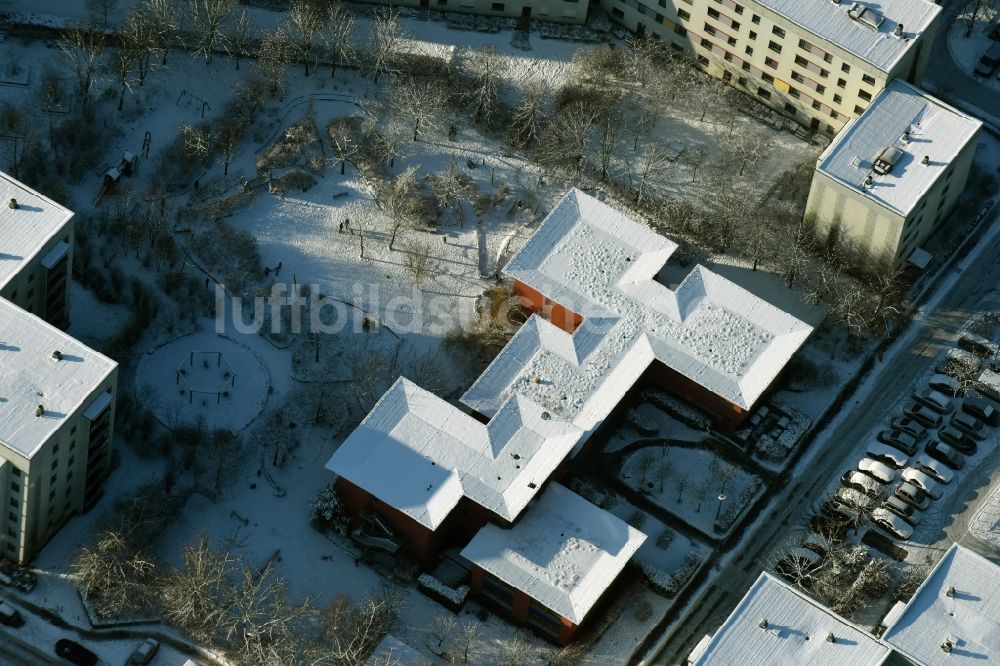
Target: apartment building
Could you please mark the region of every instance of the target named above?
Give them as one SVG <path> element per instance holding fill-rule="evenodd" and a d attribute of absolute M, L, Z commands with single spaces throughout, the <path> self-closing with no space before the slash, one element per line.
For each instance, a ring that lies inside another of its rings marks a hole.
<path fill-rule="evenodd" d="M 899 261 L 907 259 L 947 218 L 965 188 L 982 123 L 897 78 L 879 95 L 865 114 L 849 123 L 819 158 L 807 202 L 806 215 L 812 217 L 821 236 L 828 237 L 832 234 L 874 257 L 884 257 Z"/>
<path fill-rule="evenodd" d="M 418 9 L 432 9 L 436 10 L 496 17 L 535 19 L 559 23 L 582 24 L 586 21 L 590 0 L 402 0 L 398 2 L 389 2 L 381 3 Z M 380 0 L 368 0 L 376 3 Z"/>
<path fill-rule="evenodd" d="M 898 77 L 919 84 L 927 65 L 941 7 L 927 0 L 883 0 L 879 2 L 852 2 L 837 0 L 602 0 L 602 7 L 616 21 L 637 34 L 662 40 L 678 51 L 691 53 L 704 69 L 795 119 L 802 125 L 831 136 L 866 109 L 888 82 Z"/>
<path fill-rule="evenodd" d="M 0 506 L 0 555 L 23 563 L 29 561 L 71 516 L 88 508 L 99 496 L 111 464 L 117 365 L 60 330 L 69 324 L 69 288 L 73 239 L 72 212 L 7 176 L 0 173 L 0 322 Z"/>

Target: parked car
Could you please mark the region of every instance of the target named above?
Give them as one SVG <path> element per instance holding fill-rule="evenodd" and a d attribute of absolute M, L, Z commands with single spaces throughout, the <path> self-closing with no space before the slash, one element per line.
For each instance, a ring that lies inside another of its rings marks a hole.
<path fill-rule="evenodd" d="M 977 446 L 974 440 L 973 440 L 960 430 L 953 426 L 948 425 L 943 427 L 938 430 L 938 437 L 944 442 L 950 445 L 965 455 L 974 455 L 977 451 Z"/>
<path fill-rule="evenodd" d="M 923 490 L 930 498 L 936 500 L 941 498 L 943 491 L 940 485 L 929 475 L 915 468 L 907 467 L 901 474 L 901 478 Z"/>
<path fill-rule="evenodd" d="M 873 510 L 872 515 L 872 522 L 877 526 L 884 530 L 897 539 L 904 541 L 908 540 L 913 534 L 913 527 L 909 525 L 906 521 L 885 509 L 880 507 Z"/>
<path fill-rule="evenodd" d="M 871 497 L 879 497 L 882 492 L 882 487 L 880 483 L 868 475 L 856 470 L 847 470 L 842 476 L 842 482 L 846 487 L 854 489 Z"/>
<path fill-rule="evenodd" d="M 824 501 L 820 507 L 820 512 L 826 517 L 844 524 L 845 525 L 858 525 L 861 521 L 861 517 L 858 511 L 834 496 Z"/>
<path fill-rule="evenodd" d="M 959 348 L 970 352 L 984 359 L 990 358 L 996 355 L 1000 350 L 997 345 L 988 340 L 982 336 L 969 332 L 960 336 L 957 343 Z M 996 54 L 1000 56 L 1000 49 L 996 49 Z M 997 58 L 997 64 L 1000 64 L 1000 58 Z M 1000 46 L 994 44 L 994 48 Z M 993 65 L 995 70 L 996 64 Z M 991 48 L 991 51 L 995 49 Z"/>
<path fill-rule="evenodd" d="M 990 369 L 984 369 L 977 374 L 975 378 L 977 391 L 983 396 L 995 402 L 1000 402 L 1000 373 Z"/>
<path fill-rule="evenodd" d="M 915 454 L 917 447 L 917 440 L 913 435 L 897 430 L 882 430 L 877 437 L 878 441 L 887 444 L 908 455 Z"/>
<path fill-rule="evenodd" d="M 868 446 L 866 451 L 867 455 L 886 464 L 896 469 L 899 469 L 905 466 L 908 460 L 908 456 L 897 447 L 887 445 L 880 443 L 873 443 Z"/>
<path fill-rule="evenodd" d="M 25 621 L 20 612 L 4 601 L 0 601 L 0 623 L 8 626 L 17 628 L 23 625 Z"/>
<path fill-rule="evenodd" d="M 866 457 L 859 461 L 858 466 L 858 470 L 882 484 L 889 484 L 896 480 L 897 473 L 892 467 L 871 458 Z"/>
<path fill-rule="evenodd" d="M 956 379 L 946 374 L 938 373 L 931 376 L 928 382 L 928 386 L 933 390 L 952 397 L 959 395 L 961 391 L 961 383 Z"/>
<path fill-rule="evenodd" d="M 130 656 L 125 666 L 147 666 L 156 653 L 159 647 L 159 642 L 152 638 L 147 638 Z"/>
<path fill-rule="evenodd" d="M 941 421 L 941 415 L 937 413 L 921 403 L 912 403 L 908 408 L 904 409 L 904 414 L 928 427 L 937 427 Z"/>
<path fill-rule="evenodd" d="M 897 485 L 895 492 L 895 496 L 908 503 L 918 509 L 923 510 L 929 506 L 929 500 L 923 490 L 909 482 L 905 481 Z"/>
<path fill-rule="evenodd" d="M 813 551 L 800 547 L 794 547 L 775 564 L 775 573 L 809 588 L 809 581 L 810 573 L 819 567 L 822 558 Z"/>
<path fill-rule="evenodd" d="M 79 666 L 96 666 L 99 660 L 97 655 L 82 645 L 74 641 L 67 639 L 59 639 L 55 644 L 55 654 L 58 656 Z"/>
<path fill-rule="evenodd" d="M 974 70 L 975 75 L 986 77 L 992 75 L 1000 63 L 1000 44 L 992 44 L 988 50 L 982 55 Z"/>
<path fill-rule="evenodd" d="M 914 459 L 913 466 L 941 483 L 946 484 L 950 483 L 954 476 L 954 472 L 943 463 L 933 458 L 927 454 L 922 454 Z"/>
<path fill-rule="evenodd" d="M 945 395 L 932 389 L 928 388 L 913 394 L 914 399 L 918 402 L 941 414 L 950 414 L 954 409 L 951 399 Z"/>
<path fill-rule="evenodd" d="M 959 452 L 949 445 L 935 440 L 930 440 L 925 447 L 925 451 L 929 456 L 955 470 L 961 470 L 964 466 L 964 458 Z"/>
<path fill-rule="evenodd" d="M 1000 412 L 994 405 L 977 393 L 971 393 L 962 401 L 962 410 L 984 421 L 992 426 L 1000 425 Z"/>
<path fill-rule="evenodd" d="M 951 416 L 950 424 L 972 438 L 978 440 L 984 439 L 987 433 L 986 427 L 983 421 L 968 413 L 959 411 Z"/>
<path fill-rule="evenodd" d="M 912 435 L 918 442 L 923 440 L 926 436 L 928 431 L 926 427 L 912 418 L 904 416 L 905 417 L 894 417 L 890 424 L 893 429 Z"/>
<path fill-rule="evenodd" d="M 850 487 L 843 487 L 837 489 L 834 496 L 836 500 L 850 508 L 860 511 L 866 511 L 872 502 L 866 494 Z"/>
<path fill-rule="evenodd" d="M 872 529 L 865 532 L 862 538 L 862 543 L 887 555 L 897 561 L 901 561 L 905 560 L 908 554 L 907 550 L 899 546 L 895 542 L 880 531 L 876 529 Z"/>
<path fill-rule="evenodd" d="M 904 519 L 911 525 L 916 526 L 921 522 L 922 514 L 915 509 L 912 505 L 895 496 L 891 496 L 885 500 L 882 506 L 889 511 Z"/>

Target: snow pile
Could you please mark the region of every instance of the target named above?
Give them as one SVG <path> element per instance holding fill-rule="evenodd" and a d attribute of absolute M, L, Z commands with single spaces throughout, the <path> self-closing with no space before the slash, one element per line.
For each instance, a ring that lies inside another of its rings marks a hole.
<path fill-rule="evenodd" d="M 628 410 L 625 419 L 628 424 L 639 433 L 645 436 L 651 436 L 659 432 L 659 424 L 648 418 L 638 409 L 633 408 Z"/>
<path fill-rule="evenodd" d="M 669 394 L 659 391 L 647 391 L 642 394 L 644 399 L 670 414 L 688 425 L 699 430 L 708 431 L 711 427 L 711 419 L 702 411 Z"/>
<path fill-rule="evenodd" d="M 715 527 L 718 532 L 726 532 L 733 524 L 736 520 L 750 505 L 764 485 L 760 477 L 752 476 L 751 481 L 741 489 L 740 493 L 734 498 L 727 502 L 725 507 L 721 512 L 719 518 L 715 523 Z"/>
<path fill-rule="evenodd" d="M 458 610 L 464 603 L 468 595 L 470 588 L 466 585 L 461 585 L 457 588 L 452 588 L 446 585 L 430 574 L 424 573 L 418 577 L 418 586 L 420 590 L 443 603 L 452 610 Z"/>
<path fill-rule="evenodd" d="M 672 571 L 665 571 L 647 562 L 640 562 L 640 568 L 654 589 L 669 597 L 673 597 L 682 589 L 697 570 L 704 560 L 704 554 L 699 551 L 689 551 L 684 557 L 680 567 Z"/>

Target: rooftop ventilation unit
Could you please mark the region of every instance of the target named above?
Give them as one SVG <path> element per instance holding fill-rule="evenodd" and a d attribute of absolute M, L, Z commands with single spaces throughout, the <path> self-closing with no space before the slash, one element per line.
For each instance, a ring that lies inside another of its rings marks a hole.
<path fill-rule="evenodd" d="M 877 175 L 885 175 L 891 172 L 894 166 L 902 156 L 903 152 L 895 147 L 891 146 L 884 149 L 874 163 L 873 170 Z"/>
<path fill-rule="evenodd" d="M 20 206 L 15 198 L 11 198 L 8 203 L 9 208 L 12 209 L 16 209 Z"/>
<path fill-rule="evenodd" d="M 848 10 L 848 14 L 850 18 L 872 29 L 877 31 L 885 19 L 880 13 L 858 2 L 854 2 Z"/>

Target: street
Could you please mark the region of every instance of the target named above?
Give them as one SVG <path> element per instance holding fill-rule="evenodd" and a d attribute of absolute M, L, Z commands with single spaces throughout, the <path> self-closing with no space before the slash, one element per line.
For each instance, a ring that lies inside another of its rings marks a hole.
<path fill-rule="evenodd" d="M 991 226 L 986 226 L 988 247 L 976 246 L 969 265 L 958 264 L 952 271 L 961 271 L 952 284 L 948 274 L 934 289 L 943 295 L 938 303 L 929 307 L 892 346 L 879 366 L 874 381 L 864 384 L 844 408 L 849 417 L 836 419 L 824 431 L 817 433 L 810 447 L 827 446 L 826 450 L 801 461 L 784 491 L 775 497 L 752 527 L 753 531 L 733 548 L 739 554 L 725 561 L 689 600 L 682 619 L 667 628 L 668 637 L 653 664 L 681 664 L 703 635 L 712 633 L 728 615 L 760 573 L 767 554 L 790 536 L 803 530 L 813 512 L 821 491 L 833 478 L 855 462 L 853 454 L 871 430 L 889 418 L 888 407 L 912 390 L 915 379 L 925 372 L 942 346 L 951 346 L 958 330 L 974 313 L 997 306 L 999 298 L 994 286 L 1000 284 L 1000 253 L 996 252 L 997 242 Z M 955 505 L 964 513 L 953 520 L 942 539 L 929 547 L 942 552 L 954 539 L 995 559 L 999 554 L 977 539 L 965 537 L 965 523 L 975 504 L 965 501 L 988 473 L 981 472 L 969 476 L 955 494 Z M 996 225 L 995 214 L 990 225 Z"/>
<path fill-rule="evenodd" d="M 24 641 L 16 635 L 18 630 L 0 626 L 0 666 L 24 666 L 28 664 L 34 666 L 57 665 L 66 662 L 57 661 L 56 658 Z"/>

